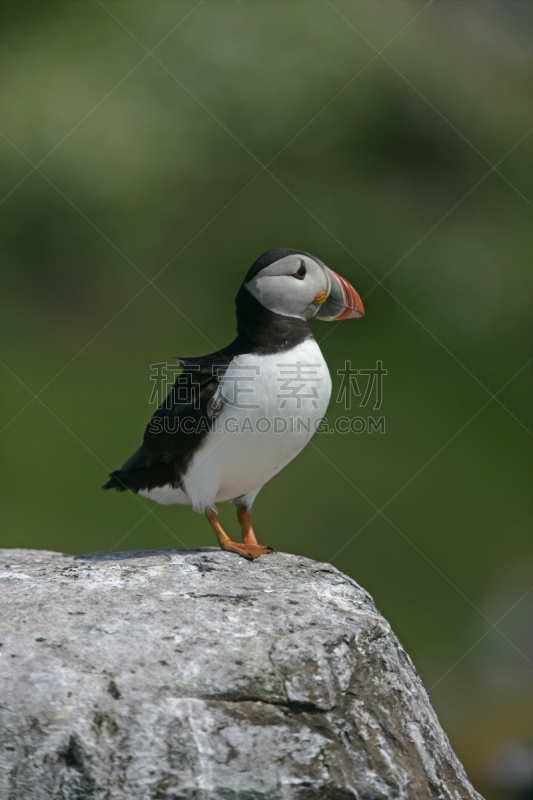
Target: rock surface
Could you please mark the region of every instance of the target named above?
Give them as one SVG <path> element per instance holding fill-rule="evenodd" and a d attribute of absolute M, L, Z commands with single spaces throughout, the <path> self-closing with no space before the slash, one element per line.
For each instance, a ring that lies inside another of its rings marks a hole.
<path fill-rule="evenodd" d="M 414 667 L 369 595 L 353 581 L 330 565 L 287 554 L 269 555 L 253 563 L 219 550 L 203 549 L 191 551 L 98 553 L 75 557 L 46 551 L 0 550 L 0 797 L 4 800 L 310 800 L 380 800 L 384 798 L 477 798 L 436 717 Z"/>

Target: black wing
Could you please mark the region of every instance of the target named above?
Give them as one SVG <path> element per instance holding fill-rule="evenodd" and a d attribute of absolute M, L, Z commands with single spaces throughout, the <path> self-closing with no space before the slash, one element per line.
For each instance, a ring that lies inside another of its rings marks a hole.
<path fill-rule="evenodd" d="M 214 420 L 224 404 L 219 390 L 221 378 L 227 369 L 233 356 L 229 347 L 219 353 L 192 359 L 177 359 L 182 370 L 165 400 L 152 417 L 145 431 L 143 444 L 123 465 L 120 470 L 114 471 L 103 489 L 115 488 L 119 491 L 147 489 L 168 485 L 178 486 L 193 453 L 210 430 Z"/>

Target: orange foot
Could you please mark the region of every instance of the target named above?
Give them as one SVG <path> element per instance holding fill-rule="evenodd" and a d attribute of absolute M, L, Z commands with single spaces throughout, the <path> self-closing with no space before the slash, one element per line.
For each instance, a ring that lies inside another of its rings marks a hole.
<path fill-rule="evenodd" d="M 263 555 L 277 552 L 274 548 L 257 544 L 243 544 L 235 543 L 230 540 L 221 543 L 221 548 L 224 550 L 235 553 L 251 561 Z"/>
<path fill-rule="evenodd" d="M 223 530 L 218 520 L 216 509 L 207 509 L 206 516 L 214 530 L 221 548 L 226 551 L 235 553 L 250 561 L 252 561 L 262 555 L 275 552 L 274 548 L 260 545 L 256 541 L 252 529 L 246 531 L 248 541 L 242 544 L 239 544 L 232 541 Z M 243 536 L 245 532 L 243 528 Z M 249 540 L 253 537 L 253 541 Z"/>

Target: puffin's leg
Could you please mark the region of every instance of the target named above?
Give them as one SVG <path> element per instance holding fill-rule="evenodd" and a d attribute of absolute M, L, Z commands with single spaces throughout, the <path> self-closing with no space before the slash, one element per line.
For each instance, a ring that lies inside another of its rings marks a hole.
<path fill-rule="evenodd" d="M 249 509 L 243 504 L 236 504 L 237 515 L 241 527 L 242 535 L 242 540 L 244 544 L 258 544 L 252 527 L 250 513 Z"/>
<path fill-rule="evenodd" d="M 207 509 L 206 516 L 214 530 L 220 545 L 221 549 L 240 555 L 248 560 L 253 560 L 261 555 L 273 552 L 273 548 L 267 547 L 254 543 L 245 543 L 241 544 L 235 543 L 229 538 L 222 528 L 218 520 L 218 515 L 216 509 Z M 255 537 L 252 530 L 252 535 L 255 541 Z"/>
<path fill-rule="evenodd" d="M 241 528 L 242 538 L 244 545 L 254 545 L 258 547 L 264 547 L 257 544 L 257 540 L 252 526 L 249 506 L 244 503 L 237 501 L 233 501 L 237 510 L 237 514 Z M 277 551 L 273 548 L 269 546 L 265 548 L 270 552 L 275 552 Z"/>

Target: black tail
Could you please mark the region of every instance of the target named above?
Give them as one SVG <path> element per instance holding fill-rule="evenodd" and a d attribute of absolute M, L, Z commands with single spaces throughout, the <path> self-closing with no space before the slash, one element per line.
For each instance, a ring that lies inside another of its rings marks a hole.
<path fill-rule="evenodd" d="M 118 491 L 126 491 L 129 487 L 124 481 L 122 476 L 126 477 L 126 473 L 121 473 L 120 469 L 110 473 L 110 479 L 101 487 L 105 490 L 110 489 L 115 489 Z"/>
<path fill-rule="evenodd" d="M 108 482 L 102 487 L 104 490 L 111 489 L 115 489 L 120 492 L 128 490 L 137 492 L 141 489 L 152 489 L 158 487 L 170 485 L 174 485 L 176 481 L 176 472 L 174 466 L 170 464 L 159 462 L 150 467 L 143 467 L 135 469 L 125 470 L 117 470 L 111 473 Z"/>

